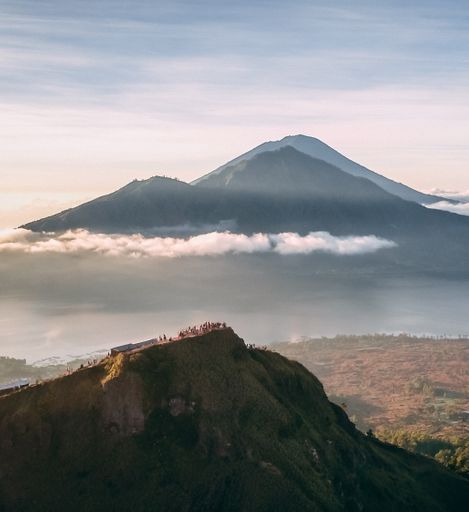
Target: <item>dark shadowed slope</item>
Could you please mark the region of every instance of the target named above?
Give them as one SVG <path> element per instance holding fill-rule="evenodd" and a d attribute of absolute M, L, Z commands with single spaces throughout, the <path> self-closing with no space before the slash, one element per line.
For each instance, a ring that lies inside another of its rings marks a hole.
<path fill-rule="evenodd" d="M 267 194 L 276 197 L 289 196 L 298 199 L 303 197 L 314 199 L 323 197 L 331 200 L 340 199 L 360 202 L 392 200 L 396 199 L 367 179 L 352 177 L 335 166 L 324 161 L 307 155 L 290 146 L 285 146 L 279 149 L 260 153 L 251 158 L 226 167 L 223 172 L 212 176 L 210 180 L 202 182 L 206 187 Z"/>
<path fill-rule="evenodd" d="M 196 189 L 188 184 L 177 180 L 164 177 L 155 176 L 146 180 L 136 180 L 116 191 L 60 213 L 27 224 L 23 227 L 36 231 L 61 231 L 80 228 L 105 232 L 138 232 L 144 230 L 175 228 L 184 230 L 188 225 L 199 226 L 215 223 L 224 216 L 217 214 L 218 199 L 214 193 Z M 208 229 L 215 229 L 211 224 Z"/>
<path fill-rule="evenodd" d="M 469 220 L 452 214 L 429 210 L 388 193 L 366 179 L 353 177 L 333 166 L 287 146 L 275 151 L 266 152 L 227 168 L 223 175 L 214 176 L 210 187 L 196 187 L 173 179 L 158 177 L 133 182 L 115 192 L 66 211 L 22 226 L 37 231 L 62 231 L 67 229 L 86 228 L 94 231 L 129 232 L 164 230 L 174 234 L 184 227 L 200 231 L 212 230 L 225 225 L 242 232 L 263 231 L 277 232 L 286 231 L 306 232 L 317 230 L 326 230 L 339 235 L 360 234 L 371 234 L 402 237 L 410 233 L 422 233 L 435 224 L 442 233 L 449 226 L 469 226 Z"/>
<path fill-rule="evenodd" d="M 230 181 L 234 166 L 240 163 L 244 160 L 248 160 L 264 152 L 273 151 L 288 146 L 292 147 L 310 156 L 326 162 L 353 176 L 365 178 L 373 182 L 384 190 L 403 199 L 420 203 L 430 204 L 444 199 L 443 198 L 419 192 L 401 183 L 396 182 L 372 171 L 347 158 L 317 138 L 301 135 L 284 137 L 283 139 L 264 143 L 236 158 L 206 175 L 194 181 L 193 184 L 204 186 L 219 186 Z"/>
<path fill-rule="evenodd" d="M 469 483 L 431 461 L 366 437 L 355 429 L 341 409 L 328 402 L 320 382 L 303 367 L 275 353 L 247 348 L 230 328 L 172 343 L 153 347 L 132 355 L 118 355 L 95 367 L 79 371 L 71 375 L 0 399 L 0 510 L 7 511 L 102 511 L 267 511 L 451 511 L 462 510 L 469 497 Z"/>

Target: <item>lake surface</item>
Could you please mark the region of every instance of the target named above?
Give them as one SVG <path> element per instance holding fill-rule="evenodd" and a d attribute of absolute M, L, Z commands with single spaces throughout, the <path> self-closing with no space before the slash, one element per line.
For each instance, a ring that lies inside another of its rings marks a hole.
<path fill-rule="evenodd" d="M 469 280 L 402 275 L 340 273 L 328 272 L 326 276 L 316 268 L 317 260 L 285 257 L 244 256 L 162 259 L 121 259 L 92 255 L 84 256 L 58 255 L 4 255 L 0 259 L 0 355 L 25 358 L 30 362 L 53 356 L 70 357 L 108 348 L 119 344 L 147 339 L 164 333 L 171 335 L 183 327 L 208 320 L 225 321 L 242 337 L 258 344 L 297 339 L 303 336 L 332 336 L 336 334 L 358 334 L 374 332 L 450 335 L 469 333 Z"/>

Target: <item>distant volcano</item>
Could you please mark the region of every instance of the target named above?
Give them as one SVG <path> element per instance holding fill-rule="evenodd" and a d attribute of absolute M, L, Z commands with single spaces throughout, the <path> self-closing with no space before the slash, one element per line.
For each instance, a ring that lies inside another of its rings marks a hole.
<path fill-rule="evenodd" d="M 291 232 L 305 234 L 315 231 L 326 231 L 336 236 L 373 235 L 395 242 L 399 247 L 387 253 L 393 264 L 442 268 L 466 264 L 461 254 L 469 249 L 469 218 L 425 207 L 417 203 L 439 201 L 438 197 L 425 195 L 376 174 L 350 161 L 316 139 L 302 136 L 296 136 L 264 144 L 190 184 L 173 179 L 158 176 L 142 181 L 135 181 L 116 191 L 55 215 L 26 224 L 25 228 L 35 231 L 62 232 L 66 230 L 83 228 L 95 232 L 156 234 L 166 236 L 186 236 L 214 231 L 229 231 L 248 234 L 257 232 L 272 233 Z"/>

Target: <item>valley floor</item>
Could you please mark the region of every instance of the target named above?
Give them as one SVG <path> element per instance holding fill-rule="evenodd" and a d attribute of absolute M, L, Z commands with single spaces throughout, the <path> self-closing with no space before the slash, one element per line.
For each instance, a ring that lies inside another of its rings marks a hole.
<path fill-rule="evenodd" d="M 410 449 L 419 449 L 419 445 L 425 445 L 421 452 L 435 455 L 442 450 L 463 446 L 468 453 L 469 425 L 469 339 L 423 338 L 408 336 L 367 335 L 363 336 L 338 336 L 334 338 L 311 339 L 295 343 L 280 343 L 276 348 L 280 353 L 303 364 L 320 378 L 330 399 L 341 405 L 362 431 L 371 429 L 380 437 Z M 469 465 L 468 459 L 462 465 Z"/>

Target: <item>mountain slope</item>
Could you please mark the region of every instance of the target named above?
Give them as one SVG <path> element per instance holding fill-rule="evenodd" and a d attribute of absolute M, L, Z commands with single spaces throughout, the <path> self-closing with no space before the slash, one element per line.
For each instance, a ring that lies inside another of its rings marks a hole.
<path fill-rule="evenodd" d="M 353 177 L 337 167 L 317 158 L 312 157 L 288 145 L 275 150 L 267 151 L 258 154 L 247 160 L 243 160 L 224 169 L 223 173 L 216 174 L 210 179 L 210 183 L 203 182 L 206 186 L 250 193 L 267 194 L 276 197 L 293 197 L 297 199 L 306 198 L 313 200 L 321 197 L 332 200 L 338 199 L 361 202 L 378 202 L 386 200 L 392 201 L 396 199 L 367 179 Z"/>
<path fill-rule="evenodd" d="M 469 234 L 469 219 L 460 216 L 426 208 L 388 193 L 367 179 L 354 177 L 323 161 L 311 157 L 289 146 L 277 150 L 260 153 L 251 159 L 226 168 L 225 174 L 213 176 L 214 187 L 194 186 L 173 179 L 157 177 L 142 181 L 135 181 L 113 193 L 60 213 L 22 226 L 33 231 L 60 231 L 77 228 L 85 228 L 95 231 L 126 232 L 165 230 L 170 234 L 178 234 L 183 228 L 204 231 L 229 226 L 232 230 L 247 233 L 258 231 L 280 232 L 285 231 L 307 232 L 324 230 L 337 235 L 372 234 L 402 239 L 407 237 L 451 234 L 452 230 L 464 230 L 459 234 Z"/>
<path fill-rule="evenodd" d="M 335 167 L 320 160 L 314 159 L 288 146 L 275 151 L 263 153 L 248 161 L 228 169 L 233 178 L 221 189 L 214 190 L 210 187 L 195 187 L 170 178 L 155 177 L 142 181 L 135 181 L 117 191 L 61 213 L 22 226 L 37 231 L 62 231 L 67 229 L 84 228 L 96 231 L 127 232 L 164 229 L 172 235 L 182 228 L 206 231 L 216 229 L 224 225 L 243 232 L 262 231 L 279 232 L 285 230 L 308 232 L 314 229 L 325 229 L 348 234 L 357 229 L 357 223 L 368 232 L 373 229 L 365 222 L 388 215 L 375 212 L 394 204 L 394 208 L 407 207 L 397 198 L 387 193 L 367 180 L 353 177 Z"/>
<path fill-rule="evenodd" d="M 320 382 L 303 367 L 274 353 L 247 348 L 230 328 L 163 345 L 155 346 L 131 355 L 120 354 L 109 358 L 99 365 L 0 399 L 0 510 L 51 512 L 63 510 L 96 511 L 158 510 L 173 511 L 365 511 L 424 510 L 428 512 L 462 510 L 469 497 L 469 483 L 445 470 L 436 463 L 367 437 L 356 430 L 341 409 L 328 402 Z"/>
<path fill-rule="evenodd" d="M 135 232 L 146 230 L 172 228 L 176 227 L 184 232 L 184 227 L 190 224 L 195 226 L 218 221 L 219 217 L 216 213 L 218 201 L 213 193 L 202 190 L 198 190 L 186 183 L 165 177 L 156 176 L 146 180 L 134 181 L 114 192 L 100 197 L 78 206 L 22 226 L 33 231 L 64 231 L 70 229 L 85 228 L 93 231 L 114 232 Z"/>
<path fill-rule="evenodd" d="M 420 270 L 445 270 L 450 266 L 455 270 L 467 270 L 468 262 L 460 255 L 469 249 L 469 218 L 428 208 L 388 193 L 367 179 L 354 177 L 323 161 L 311 157 L 291 147 L 287 146 L 274 151 L 260 153 L 251 159 L 229 167 L 223 176 L 215 176 L 211 179 L 223 181 L 213 186 L 193 186 L 173 179 L 157 177 L 142 181 L 135 181 L 113 193 L 60 213 L 22 226 L 33 231 L 60 231 L 82 228 L 97 232 L 124 233 L 142 233 L 146 235 L 181 236 L 224 230 L 248 234 L 259 232 L 275 233 L 294 232 L 304 235 L 316 231 L 326 231 L 336 236 L 363 235 L 375 235 L 395 241 L 398 246 L 374 256 L 374 264 Z"/>
<path fill-rule="evenodd" d="M 412 203 L 406 202 L 386 192 L 367 179 L 353 177 L 337 168 L 287 146 L 274 151 L 266 152 L 227 168 L 225 174 L 213 176 L 215 187 L 192 186 L 173 179 L 157 177 L 142 181 L 135 181 L 117 191 L 61 213 L 22 226 L 35 231 L 62 231 L 67 229 L 86 228 L 95 231 L 128 232 L 162 230 L 174 235 L 183 228 L 204 231 L 216 229 L 224 225 L 241 232 L 266 231 L 272 232 L 295 231 L 304 233 L 317 230 L 326 230 L 339 235 L 357 234 L 398 235 L 415 228 L 423 220 L 452 218 L 456 224 L 465 224 L 455 215 L 449 217 L 438 211 L 431 211 Z M 218 188 L 218 180 L 224 180 Z"/>
<path fill-rule="evenodd" d="M 444 199 L 439 197 L 419 192 L 401 183 L 396 182 L 374 172 L 352 161 L 318 139 L 302 135 L 288 136 L 278 141 L 273 141 L 264 143 L 236 158 L 206 175 L 196 180 L 191 184 L 203 186 L 221 186 L 224 182 L 229 181 L 233 167 L 245 160 L 248 160 L 264 152 L 277 150 L 286 146 L 290 146 L 310 156 L 326 162 L 354 176 L 368 179 L 386 191 L 403 199 L 420 203 L 430 204 Z"/>

